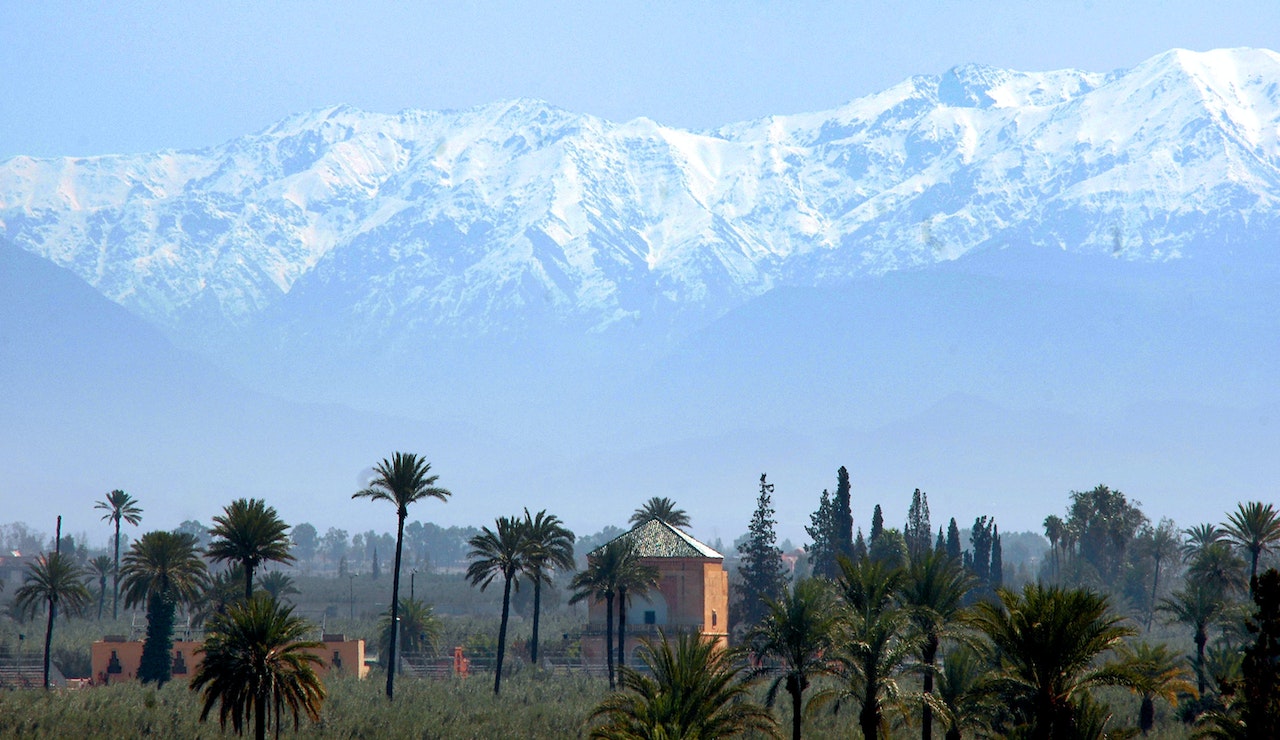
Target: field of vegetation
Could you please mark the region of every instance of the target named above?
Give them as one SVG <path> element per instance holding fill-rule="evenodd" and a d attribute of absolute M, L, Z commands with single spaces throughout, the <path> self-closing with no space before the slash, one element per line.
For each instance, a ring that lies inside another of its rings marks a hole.
<path fill-rule="evenodd" d="M 657 587 L 657 575 L 615 531 L 578 539 L 547 512 L 497 518 L 492 525 L 451 531 L 414 526 L 414 538 L 433 530 L 435 550 L 417 538 L 397 574 L 391 563 L 404 550 L 408 506 L 426 498 L 448 499 L 423 460 L 401 454 L 379 465 L 363 497 L 392 504 L 398 537 L 369 533 L 358 542 L 330 529 L 323 549 L 313 527 L 289 527 L 265 501 L 239 498 L 205 525 L 188 521 L 176 531 L 152 530 L 115 548 L 119 528 L 140 525 L 142 508 L 121 490 L 96 503 L 112 532 L 104 550 L 65 537 L 53 546 L 20 524 L 0 525 L 4 550 L 42 548 L 0 597 L 7 602 L 0 629 L 0 737 L 205 737 L 239 729 L 264 738 L 270 731 L 321 737 L 935 737 L 1280 737 L 1280 512 L 1265 502 L 1240 503 L 1219 521 L 1181 528 L 1167 519 L 1154 524 L 1123 494 L 1103 486 L 1072 494 L 1065 515 L 1045 517 L 1045 551 L 1020 554 L 1007 568 L 1005 541 L 1034 552 L 1035 535 L 1009 537 L 987 516 L 962 531 L 954 519 L 934 530 L 926 494 L 917 490 L 903 529 L 887 527 L 877 505 L 867 535 L 853 526 L 848 476 L 841 468 L 834 495 L 822 492 L 801 560 L 788 569 L 774 534 L 770 484 L 761 476 L 755 513 L 730 560 L 732 647 L 725 652 L 691 634 L 673 635 L 641 651 L 642 666 L 587 666 L 581 663 L 582 601 L 599 600 L 620 611 L 624 599 Z M 90 678 L 89 644 L 110 633 L 144 641 L 140 682 L 45 691 L 29 688 L 45 662 L 69 678 Z M 365 639 L 375 669 L 369 678 L 321 680 L 308 650 L 324 632 Z M 384 670 L 400 661 L 450 655 L 456 645 L 474 662 L 472 675 L 429 678 Z M 204 659 L 190 682 L 171 677 L 171 640 L 188 634 L 204 639 Z M 690 523 L 675 502 L 655 497 L 634 512 L 632 524 L 658 519 L 680 528 Z M 609 622 L 608 645 L 622 640 Z"/>

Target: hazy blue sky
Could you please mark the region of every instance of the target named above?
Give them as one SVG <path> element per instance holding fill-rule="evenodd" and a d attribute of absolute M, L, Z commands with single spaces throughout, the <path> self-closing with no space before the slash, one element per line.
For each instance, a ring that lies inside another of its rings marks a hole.
<path fill-rule="evenodd" d="M 1027 70 L 1075 67 L 1101 72 L 1129 66 L 1173 46 L 1199 50 L 1228 46 L 1275 46 L 1280 38 L 1280 9 L 1275 2 L 1121 1 L 751 2 L 552 3 L 528 1 L 489 3 L 294 2 L 136 3 L 0 2 L 0 159 L 16 155 L 77 155 L 207 146 L 267 126 L 290 113 L 342 102 L 383 113 L 408 108 L 457 108 L 518 96 L 538 97 L 571 110 L 622 120 L 644 115 L 672 125 L 700 128 L 777 113 L 825 109 L 917 74 L 937 73 L 957 64 L 978 62 Z"/>

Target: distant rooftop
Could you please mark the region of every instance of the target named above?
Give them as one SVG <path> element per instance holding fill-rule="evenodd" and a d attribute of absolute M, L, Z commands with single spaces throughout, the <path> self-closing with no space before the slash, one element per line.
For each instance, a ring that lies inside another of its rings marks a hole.
<path fill-rule="evenodd" d="M 670 558 L 700 558 L 723 559 L 723 555 L 679 529 L 659 519 L 650 519 L 609 542 L 618 541 L 630 542 L 634 546 L 641 557 Z M 590 556 L 600 552 L 608 543 L 591 551 Z"/>

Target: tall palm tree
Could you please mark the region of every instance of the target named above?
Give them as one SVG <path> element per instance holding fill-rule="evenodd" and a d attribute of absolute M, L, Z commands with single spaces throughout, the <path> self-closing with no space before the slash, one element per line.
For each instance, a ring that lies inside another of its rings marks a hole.
<path fill-rule="evenodd" d="M 124 491 L 117 489 L 106 494 L 104 500 L 96 503 L 94 508 L 108 512 L 102 516 L 102 520 L 112 522 L 114 526 L 114 564 L 113 609 L 112 616 L 113 620 L 118 619 L 118 606 L 121 575 L 120 570 L 120 531 L 122 521 L 135 526 L 140 525 L 142 509 L 137 506 L 137 501 Z"/>
<path fill-rule="evenodd" d="M 1271 504 L 1264 504 L 1260 502 L 1251 502 L 1247 504 L 1238 504 L 1237 510 L 1229 515 L 1228 520 L 1223 529 L 1226 539 L 1241 550 L 1250 553 L 1250 591 L 1252 595 L 1256 578 L 1259 559 L 1262 553 L 1271 552 L 1280 542 L 1280 515 Z"/>
<path fill-rule="evenodd" d="M 106 555 L 101 555 L 93 557 L 89 564 L 89 572 L 90 576 L 97 579 L 98 585 L 98 599 L 97 620 L 101 620 L 104 609 L 107 584 L 108 577 L 114 573 L 115 567 L 111 557 Z"/>
<path fill-rule="evenodd" d="M 691 521 L 686 511 L 677 507 L 676 502 L 668 498 L 655 496 L 651 498 L 633 512 L 629 522 L 634 525 L 643 524 L 653 519 L 657 519 L 678 528 L 685 528 L 689 526 Z"/>
<path fill-rule="evenodd" d="M 279 732 L 281 711 L 286 708 L 291 712 L 296 733 L 302 713 L 317 722 L 326 691 L 314 668 L 324 662 L 313 651 L 324 644 L 304 639 L 311 627 L 307 622 L 292 615 L 293 608 L 263 596 L 232 604 L 226 614 L 215 617 L 203 646 L 198 650 L 204 657 L 189 686 L 192 691 L 203 691 L 202 723 L 208 718 L 215 704 L 219 704 L 219 724 L 224 730 L 229 718 L 236 733 L 240 734 L 251 713 L 254 721 L 254 738 L 264 740 L 269 717 L 274 712 L 277 736 Z"/>
<path fill-rule="evenodd" d="M 208 557 L 215 562 L 237 562 L 243 567 L 245 600 L 252 598 L 254 570 L 265 562 L 291 563 L 295 558 L 289 553 L 290 543 L 287 533 L 289 526 L 280 519 L 274 507 L 267 506 L 263 499 L 242 499 L 234 501 L 225 507 L 223 514 L 214 517 L 210 533 L 213 538 L 207 549 Z"/>
<path fill-rule="evenodd" d="M 932 695 L 938 652 L 943 638 L 957 634 L 957 629 L 967 622 L 964 609 L 964 600 L 976 584 L 976 579 L 961 565 L 944 552 L 934 551 L 912 560 L 899 589 L 899 600 L 907 610 L 921 636 L 920 654 L 923 678 L 922 692 L 927 699 Z M 922 703 L 922 720 L 921 728 L 923 740 L 932 739 L 933 705 L 927 700 Z"/>
<path fill-rule="evenodd" d="M 616 574 L 618 621 L 617 663 L 619 667 L 626 666 L 626 631 L 628 607 L 632 598 L 636 596 L 644 597 L 658 584 L 659 572 L 655 567 L 644 563 L 632 543 L 628 542 L 623 557 L 619 562 Z"/>
<path fill-rule="evenodd" d="M 472 585 L 479 585 L 483 592 L 495 578 L 501 577 L 503 581 L 503 600 L 497 650 L 494 685 L 495 696 L 500 690 L 510 605 L 510 597 L 513 585 L 518 589 L 518 576 L 527 567 L 528 541 L 523 520 L 513 517 L 499 517 L 495 522 L 495 529 L 484 528 L 468 541 L 472 549 L 468 556 L 471 561 L 466 574 Z"/>
<path fill-rule="evenodd" d="M 990 641 L 998 669 L 984 681 L 992 693 L 1002 697 L 1034 737 L 1054 738 L 1070 736 L 1078 725 L 1077 707 L 1093 687 L 1133 685 L 1134 677 L 1124 664 L 1101 660 L 1120 646 L 1124 638 L 1137 634 L 1112 613 L 1106 596 L 1083 589 L 1067 589 L 1028 584 L 1020 594 L 1000 588 L 997 593 L 1000 603 L 982 602 L 976 606 L 975 623 Z"/>
<path fill-rule="evenodd" d="M 533 617 L 530 650 L 531 663 L 536 667 L 538 655 L 541 596 L 542 585 L 550 582 L 550 573 L 556 570 L 571 570 L 574 566 L 574 534 L 566 528 L 558 517 L 548 514 L 543 510 L 532 516 L 526 507 L 524 524 L 527 538 L 526 572 L 533 583 Z"/>
<path fill-rule="evenodd" d="M 1197 678 L 1197 690 L 1200 695 L 1204 695 L 1207 687 L 1207 677 L 1205 667 L 1205 649 L 1207 642 L 1209 627 L 1221 618 L 1226 607 L 1221 590 L 1216 586 L 1194 579 L 1188 579 L 1184 590 L 1174 592 L 1170 598 L 1165 598 L 1157 609 L 1169 615 L 1169 621 L 1189 625 L 1193 630 L 1193 638 L 1196 649 L 1196 656 L 1194 666 Z"/>
<path fill-rule="evenodd" d="M 144 601 L 147 605 L 147 628 L 138 678 L 145 683 L 153 680 L 162 686 L 171 676 L 171 652 L 174 614 L 178 604 L 191 604 L 197 600 L 208 581 L 206 565 L 200 556 L 195 537 L 191 534 L 160 531 L 152 531 L 133 542 L 129 553 L 123 559 L 122 576 L 126 609 Z"/>
<path fill-rule="evenodd" d="M 52 634 L 59 604 L 64 605 L 68 613 L 77 614 L 89 603 L 91 598 L 83 582 L 83 575 L 70 556 L 62 553 L 55 552 L 38 558 L 28 566 L 23 585 L 15 592 L 15 604 L 21 612 L 29 617 L 34 615 L 42 604 L 47 610 L 47 620 L 43 662 L 43 684 L 45 689 L 50 689 L 50 663 Z"/>
<path fill-rule="evenodd" d="M 1142 534 L 1141 542 L 1147 554 L 1153 560 L 1153 585 L 1150 605 L 1146 621 L 1146 628 L 1149 632 L 1159 597 L 1159 585 L 1162 564 L 1171 561 L 1178 553 L 1180 544 L 1173 520 L 1163 519 L 1157 527 L 1146 526 Z"/>
<path fill-rule="evenodd" d="M 1225 533 L 1216 525 L 1209 523 L 1204 523 L 1182 530 L 1186 538 L 1180 548 L 1184 562 L 1193 562 L 1201 552 L 1210 546 L 1223 540 Z"/>
<path fill-rule="evenodd" d="M 842 556 L 838 561 L 841 572 L 837 582 L 845 606 L 846 642 L 840 655 L 838 671 L 845 685 L 841 689 L 819 695 L 821 702 L 835 700 L 837 708 L 843 699 L 852 699 L 860 703 L 859 724 L 865 740 L 878 740 L 886 731 L 885 711 L 899 704 L 904 695 L 894 675 L 918 648 L 921 637 L 914 628 L 909 613 L 897 603 L 897 593 L 904 576 L 900 569 L 891 569 L 880 561 L 865 559 L 855 564 Z"/>
<path fill-rule="evenodd" d="M 775 675 L 766 693 L 766 706 L 772 707 L 780 689 L 784 688 L 792 700 L 792 739 L 800 740 L 802 733 L 803 694 L 814 676 L 830 673 L 834 670 L 833 654 L 839 641 L 841 624 L 838 610 L 824 581 L 810 578 L 798 582 L 778 600 L 769 602 L 766 616 L 746 637 L 744 646 L 761 664 L 752 676 Z M 781 663 L 781 672 L 774 671 L 773 663 Z"/>
<path fill-rule="evenodd" d="M 716 642 L 693 634 L 683 634 L 673 646 L 664 635 L 659 645 L 642 647 L 640 656 L 651 676 L 625 668 L 621 670 L 622 691 L 608 695 L 592 712 L 591 721 L 600 723 L 592 727 L 590 737 L 610 740 L 628 738 L 704 739 L 736 737 L 752 731 L 777 738 L 776 721 L 768 710 L 750 701 L 748 687 L 741 679 L 743 670 Z"/>
<path fill-rule="evenodd" d="M 1130 688 L 1141 697 L 1139 713 L 1139 730 L 1146 736 L 1154 726 L 1155 710 L 1155 701 L 1158 697 L 1171 705 L 1177 705 L 1179 693 L 1193 694 L 1194 688 L 1187 679 L 1183 661 L 1164 644 L 1152 645 L 1145 641 L 1122 647 L 1121 653 L 1129 664 L 1138 680 Z"/>
<path fill-rule="evenodd" d="M 413 454 L 397 452 L 389 459 L 383 459 L 374 469 L 374 476 L 366 488 L 354 494 L 352 498 L 364 498 L 387 501 L 396 507 L 397 517 L 397 534 L 395 559 L 392 582 L 392 622 L 396 619 L 400 601 L 399 592 L 404 528 L 408 505 L 430 497 L 446 502 L 451 492 L 435 485 L 439 476 L 430 474 L 431 464 Z M 386 693 L 389 700 L 394 698 L 394 670 L 387 672 Z M 394 666 L 398 635 L 393 631 L 390 646 L 389 664 Z"/>
<path fill-rule="evenodd" d="M 614 601 L 617 591 L 617 575 L 620 563 L 626 556 L 630 548 L 624 541 L 615 539 L 589 556 L 586 568 L 574 576 L 570 584 L 573 595 L 568 603 L 575 604 L 588 599 L 605 602 L 606 633 L 605 652 L 610 689 L 616 688 L 615 669 L 613 659 L 613 635 Z"/>
<path fill-rule="evenodd" d="M 1060 576 L 1059 544 L 1064 542 L 1066 531 L 1065 524 L 1061 518 L 1056 515 L 1048 515 L 1043 522 L 1047 539 L 1050 540 L 1053 566 L 1053 577 L 1056 581 Z"/>

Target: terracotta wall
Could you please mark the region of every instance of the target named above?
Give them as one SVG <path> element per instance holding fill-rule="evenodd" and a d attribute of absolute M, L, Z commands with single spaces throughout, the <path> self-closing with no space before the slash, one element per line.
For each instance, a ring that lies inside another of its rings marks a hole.
<path fill-rule="evenodd" d="M 142 642 L 107 639 L 94 642 L 91 647 L 92 680 L 96 684 L 135 680 L 142 653 Z M 324 676 L 330 673 L 350 675 L 357 669 L 359 678 L 364 678 L 370 669 L 364 664 L 364 640 L 325 640 L 324 648 L 311 651 L 322 659 L 322 665 L 316 666 L 318 675 Z M 175 641 L 173 645 L 174 679 L 190 678 L 201 663 L 201 656 L 195 653 L 202 643 L 191 641 Z"/>

